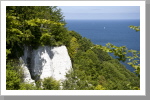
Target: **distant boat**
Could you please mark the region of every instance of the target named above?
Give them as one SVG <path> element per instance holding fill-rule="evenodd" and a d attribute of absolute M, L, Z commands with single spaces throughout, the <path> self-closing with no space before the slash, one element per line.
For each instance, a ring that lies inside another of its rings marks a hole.
<path fill-rule="evenodd" d="M 105 27 L 104 28 L 105 30 Z"/>

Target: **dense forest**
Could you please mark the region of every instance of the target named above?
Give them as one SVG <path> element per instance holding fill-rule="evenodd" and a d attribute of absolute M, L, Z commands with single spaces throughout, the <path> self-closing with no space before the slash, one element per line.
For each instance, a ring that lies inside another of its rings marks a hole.
<path fill-rule="evenodd" d="M 97 45 L 93 44 L 90 40 L 82 36 L 78 33 L 74 31 L 70 31 L 66 28 L 66 24 L 63 14 L 59 8 L 54 6 L 7 6 L 6 9 L 6 51 L 6 60 L 7 58 L 6 65 L 6 89 L 9 90 L 57 90 L 61 89 L 66 90 L 136 90 L 140 89 L 140 82 L 139 71 L 140 67 L 132 62 L 127 62 L 135 68 L 135 73 L 130 72 L 125 66 L 120 63 L 120 61 L 127 61 L 127 56 L 124 56 L 129 52 L 134 54 L 134 57 L 129 57 L 130 61 L 137 61 L 133 59 L 137 57 L 137 52 L 134 50 L 129 50 L 125 47 L 117 47 L 111 44 L 109 44 L 106 46 Z M 59 46 L 64 45 L 67 47 L 69 55 L 71 59 L 73 69 L 66 75 L 67 79 L 61 83 L 57 81 L 51 77 L 42 80 L 43 84 L 42 87 L 40 86 L 41 80 L 36 81 L 36 85 L 31 84 L 23 83 L 23 74 L 21 68 L 18 63 L 19 63 L 19 59 L 23 54 L 24 46 L 29 46 L 35 49 L 39 46 L 46 46 L 44 45 L 53 46 Z M 115 53 L 113 54 L 119 58 L 114 58 L 109 55 L 109 53 Z M 134 28 L 132 25 L 130 28 Z M 61 85 L 64 88 L 60 88 Z"/>

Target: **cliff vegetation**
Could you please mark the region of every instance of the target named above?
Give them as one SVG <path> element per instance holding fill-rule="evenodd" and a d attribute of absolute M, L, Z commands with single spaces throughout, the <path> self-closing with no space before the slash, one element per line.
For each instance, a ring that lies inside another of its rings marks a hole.
<path fill-rule="evenodd" d="M 140 53 L 134 50 L 129 50 L 125 47 L 117 47 L 111 44 L 107 44 L 106 46 L 97 45 L 93 44 L 90 40 L 82 36 L 78 33 L 74 31 L 70 31 L 65 27 L 66 23 L 63 14 L 59 8 L 54 6 L 7 6 L 6 9 L 6 51 L 7 64 L 6 67 L 6 89 L 9 90 L 57 90 L 61 89 L 66 90 L 136 90 L 140 89 L 140 68 L 137 60 L 134 60 L 139 57 L 138 54 Z M 73 68 L 66 76 L 67 78 L 62 84 L 51 77 L 46 78 L 43 80 L 43 84 L 41 84 L 41 80 L 37 81 L 36 85 L 24 83 L 22 79 L 23 75 L 21 68 L 18 64 L 19 63 L 19 59 L 23 54 L 24 47 L 27 46 L 31 47 L 32 49 L 36 49 L 40 46 L 59 46 L 64 45 L 67 47 L 69 55 L 71 59 Z M 135 68 L 135 73 L 129 71 L 125 66 L 120 63 L 120 61 L 127 61 L 131 66 Z M 117 59 L 110 56 L 109 53 L 113 53 L 117 57 Z M 133 56 L 126 56 L 128 52 L 133 54 Z"/>

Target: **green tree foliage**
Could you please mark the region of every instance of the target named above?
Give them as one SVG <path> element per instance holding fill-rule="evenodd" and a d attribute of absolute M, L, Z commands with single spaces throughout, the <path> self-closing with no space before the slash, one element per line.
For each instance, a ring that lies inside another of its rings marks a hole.
<path fill-rule="evenodd" d="M 74 37 L 72 37 L 70 41 L 70 44 L 68 50 L 69 50 L 69 54 L 71 58 L 74 58 L 75 53 L 76 54 L 79 47 L 79 45 L 76 38 Z"/>
<path fill-rule="evenodd" d="M 105 44 L 107 45 L 105 46 L 96 45 L 96 47 L 100 48 L 104 51 L 109 53 L 113 53 L 116 57 L 119 57 L 117 58 L 120 62 L 121 61 L 125 62 L 126 60 L 126 63 L 134 68 L 135 68 L 135 72 L 138 76 L 139 78 L 140 76 L 140 66 L 139 62 L 140 56 L 140 51 L 132 50 L 127 50 L 129 49 L 124 46 L 118 47 L 110 43 L 107 43 L 109 44 Z M 140 31 L 140 26 L 136 26 L 130 25 L 129 28 L 130 28 L 136 31 L 136 32 Z M 130 54 L 131 56 L 128 55 Z"/>
<path fill-rule="evenodd" d="M 57 81 L 51 77 L 47 77 L 49 78 L 45 78 L 43 81 L 43 85 L 42 85 L 44 90 L 59 90 L 60 89 L 60 85 L 59 81 Z"/>
<path fill-rule="evenodd" d="M 24 75 L 23 72 L 22 68 L 18 65 L 18 61 L 16 60 L 10 60 L 7 62 L 6 71 L 6 89 L 9 90 L 34 90 L 39 89 L 35 86 L 33 85 L 35 84 L 24 83 L 23 80 Z"/>
<path fill-rule="evenodd" d="M 135 70 L 135 71 L 138 76 L 140 76 L 140 66 L 139 61 L 140 57 L 138 56 L 140 56 L 140 52 L 135 50 L 129 50 L 124 46 L 118 47 L 110 43 L 106 44 L 106 46 L 97 45 L 93 47 L 96 48 L 98 48 L 103 50 L 104 51 L 109 53 L 113 53 L 114 55 L 115 56 L 116 56 L 119 61 L 126 62 L 126 63 L 136 69 Z"/>
<path fill-rule="evenodd" d="M 85 72 L 86 71 L 83 71 L 78 68 L 75 69 L 74 67 L 74 70 L 70 71 L 67 75 L 66 74 L 67 80 L 66 79 L 63 83 L 63 89 L 66 90 L 93 90 L 94 88 L 90 83 L 89 81 L 91 77 L 86 75 Z M 74 65 L 77 66 L 79 65 Z"/>
<path fill-rule="evenodd" d="M 53 37 L 50 33 L 44 33 L 46 34 L 42 34 L 42 36 L 40 38 L 41 44 L 44 45 L 54 45 L 55 43 L 55 41 Z"/>
<path fill-rule="evenodd" d="M 90 47 L 90 49 L 86 50 L 78 50 L 73 59 L 73 70 L 68 74 L 67 75 L 67 80 L 63 83 L 64 89 L 71 90 L 90 90 L 97 89 L 104 90 L 102 89 L 109 90 L 131 90 L 139 88 L 139 78 L 133 73 L 132 73 L 123 66 L 119 61 L 119 60 L 112 58 L 105 50 L 104 52 L 102 48 L 97 48 L 96 44 L 95 46 Z M 138 88 L 133 88 L 136 87 Z"/>
<path fill-rule="evenodd" d="M 101 85 L 97 85 L 94 90 L 107 90 Z"/>
<path fill-rule="evenodd" d="M 74 31 L 68 31 L 65 26 L 66 24 L 64 20 L 64 16 L 62 15 L 61 11 L 58 7 L 44 6 L 6 6 L 6 33 L 7 31 L 6 38 L 7 36 L 6 43 L 6 56 L 7 60 L 6 73 L 6 88 L 9 90 L 56 90 L 60 89 L 60 82 L 50 77 L 43 80 L 36 81 L 36 85 L 23 83 L 23 76 L 20 67 L 11 59 L 17 59 L 17 62 L 19 57 L 23 55 L 24 46 L 29 46 L 33 49 L 35 49 L 39 46 L 43 45 L 55 46 L 66 45 L 70 56 L 72 61 L 73 70 L 72 70 L 66 75 L 67 79 L 62 83 L 63 90 L 122 90 L 133 90 L 140 89 L 140 84 L 139 79 L 136 75 L 125 68 L 119 61 L 127 61 L 128 59 L 128 64 L 136 68 L 136 73 L 139 74 L 140 68 L 138 63 L 137 58 L 139 58 L 139 52 L 132 50 L 128 50 L 125 46 L 119 47 L 115 46 L 109 43 L 105 46 L 95 45 L 88 39 L 82 36 Z M 141 27 L 131 26 L 129 27 L 139 32 L 140 28 Z M 112 53 L 119 58 L 115 59 L 107 53 Z M 128 52 L 132 54 L 132 56 L 127 56 Z"/>
<path fill-rule="evenodd" d="M 7 70 L 6 73 L 6 77 L 7 75 L 6 80 L 6 86 L 7 88 L 5 89 L 9 90 L 13 90 L 21 88 L 19 86 L 21 82 L 20 79 L 19 75 L 13 70 Z"/>
<path fill-rule="evenodd" d="M 140 52 L 138 52 L 134 50 L 132 50 L 128 52 L 133 52 L 133 57 L 130 56 L 128 57 L 130 62 L 131 61 L 131 62 L 127 63 L 136 69 L 136 71 L 135 70 L 136 73 L 140 77 L 140 64 L 138 63 L 138 60 L 133 60 L 137 58 L 141 58 L 139 57 Z M 128 26 L 132 29 L 134 29 L 137 32 L 140 31 L 140 26 L 133 26 L 133 25 Z M 137 54 L 138 54 L 138 55 Z M 132 60 L 132 61 L 131 60 Z"/>
<path fill-rule="evenodd" d="M 9 60 L 13 59 L 17 59 L 17 62 L 19 57 L 23 55 L 24 46 L 29 46 L 33 49 L 36 49 L 38 46 L 43 45 L 57 46 L 64 45 L 68 45 L 69 37 L 67 29 L 64 27 L 66 23 L 65 22 L 62 15 L 61 11 L 62 10 L 57 7 L 47 6 L 7 6 L 6 9 L 6 47 L 7 71 L 7 82 L 6 80 L 7 86 L 6 84 L 7 89 L 36 89 L 31 85 L 33 84 L 28 84 L 22 83 L 22 78 L 16 69 L 15 69 L 18 65 L 11 64 L 10 65 Z"/>
<path fill-rule="evenodd" d="M 80 47 L 79 49 L 83 51 L 88 51 L 86 50 L 91 49 L 89 48 L 93 45 L 92 42 L 88 39 L 84 37 L 85 38 L 82 38 L 79 42 L 78 40 Z"/>
<path fill-rule="evenodd" d="M 37 90 L 37 88 L 38 87 L 34 86 L 34 84 L 30 83 L 31 84 L 27 83 L 21 83 L 20 86 L 19 90 Z"/>
<path fill-rule="evenodd" d="M 130 28 L 136 31 L 136 32 L 140 31 L 140 26 L 136 26 L 130 25 L 129 28 Z"/>
<path fill-rule="evenodd" d="M 32 48 L 36 48 L 40 45 L 62 45 L 66 43 L 67 44 L 69 40 L 67 38 L 68 34 L 66 28 L 64 27 L 65 23 L 62 15 L 61 10 L 56 7 L 40 6 L 7 6 L 6 9 L 6 33 L 7 31 L 6 38 L 7 36 L 6 42 L 7 46 L 6 48 L 12 53 L 7 53 L 7 56 L 14 58 L 14 57 L 18 58 L 19 57 L 23 54 L 23 46 L 31 46 Z M 60 37 L 61 35 L 61 39 Z"/>
<path fill-rule="evenodd" d="M 6 71 L 6 89 L 9 90 L 15 90 L 20 88 L 20 84 L 23 80 L 22 81 L 23 74 L 22 70 L 20 66 L 18 66 L 17 62 L 13 60 L 7 62 Z"/>
<path fill-rule="evenodd" d="M 105 46 L 97 45 L 92 44 L 88 39 L 82 37 L 77 33 L 73 31 L 71 31 L 70 34 L 77 39 L 76 45 L 77 44 L 79 45 L 78 49 L 74 48 L 71 48 L 77 51 L 76 52 L 74 55 L 73 62 L 73 71 L 69 72 L 71 73 L 67 75 L 68 81 L 67 79 L 64 83 L 64 89 L 82 90 L 99 89 L 104 90 L 102 89 L 111 90 L 128 90 L 139 89 L 139 79 L 136 75 L 125 68 L 119 61 L 125 61 L 129 58 L 126 58 L 126 54 L 129 52 L 133 54 L 134 50 L 128 50 L 125 46 L 119 47 L 115 46 L 111 44 L 110 43 Z M 119 58 L 115 59 L 107 53 L 115 53 L 113 54 Z M 136 57 L 136 54 L 133 55 Z"/>

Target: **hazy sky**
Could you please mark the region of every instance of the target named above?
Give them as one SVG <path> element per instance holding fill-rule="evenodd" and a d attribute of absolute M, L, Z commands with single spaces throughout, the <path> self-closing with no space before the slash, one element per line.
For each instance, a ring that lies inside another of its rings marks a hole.
<path fill-rule="evenodd" d="M 63 15 L 64 15 L 66 20 L 69 19 L 140 19 L 140 6 L 57 6 L 62 9 Z"/>

